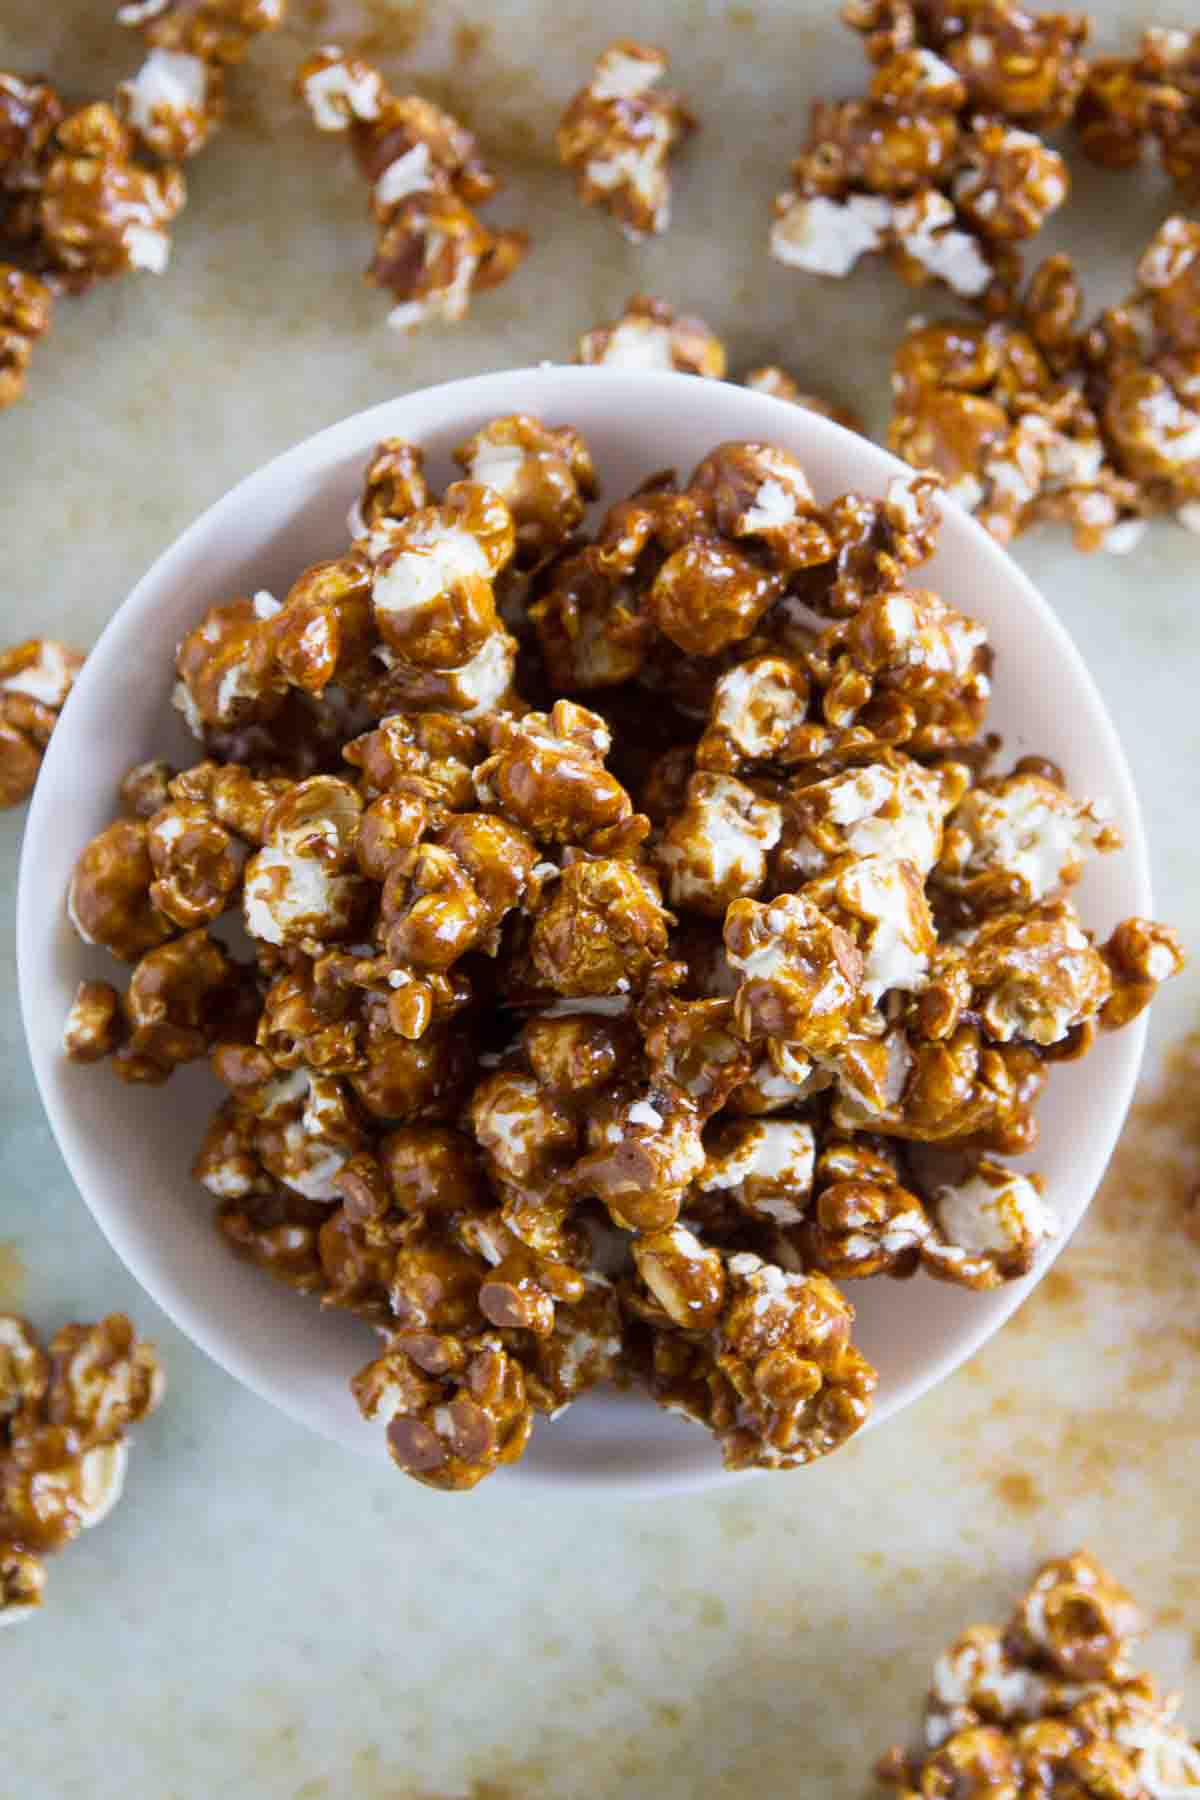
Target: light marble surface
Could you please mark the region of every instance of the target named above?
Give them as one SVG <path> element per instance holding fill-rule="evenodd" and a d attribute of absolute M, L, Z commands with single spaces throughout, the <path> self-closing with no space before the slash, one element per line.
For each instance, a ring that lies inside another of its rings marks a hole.
<path fill-rule="evenodd" d="M 1192 1071 L 1176 1069 L 1167 1103 L 1141 1108 L 1099 1201 L 1048 1281 L 984 1353 L 903 1418 L 811 1470 L 669 1505 L 549 1504 L 487 1491 L 445 1500 L 314 1441 L 233 1384 L 174 1331 L 118 1265 L 65 1176 L 27 1072 L 7 925 L 0 954 L 0 1304 L 18 1304 L 44 1326 L 125 1306 L 163 1347 L 172 1395 L 139 1436 L 124 1505 L 53 1569 L 43 1617 L 0 1638 L 0 1791 L 27 1800 L 199 1800 L 215 1792 L 273 1800 L 521 1800 L 754 1795 L 858 1800 L 875 1751 L 910 1728 L 933 1654 L 964 1622 L 1002 1612 L 1033 1559 L 1086 1541 L 1129 1579 L 1155 1619 L 1146 1658 L 1200 1710 L 1200 1514 L 1195 1386 L 1200 1249 L 1178 1235 L 1182 1195 L 1200 1169 Z M 881 419 L 888 349 L 915 299 L 889 282 L 820 287 L 766 262 L 765 215 L 813 94 L 851 81 L 858 53 L 823 5 L 659 6 L 653 28 L 702 118 L 667 241 L 635 252 L 601 216 L 580 212 L 548 149 L 556 113 L 604 36 L 645 26 L 645 8 L 619 0 L 597 17 L 581 0 L 399 7 L 376 0 L 293 0 L 294 23 L 236 77 L 233 125 L 189 172 L 192 197 L 169 272 L 66 304 L 36 363 L 31 402 L 0 419 L 4 639 L 46 629 L 86 645 L 163 544 L 234 480 L 301 436 L 378 398 L 452 375 L 566 354 L 575 335 L 642 287 L 704 312 L 728 340 L 735 371 L 771 358 Z M 400 342 L 383 330 L 384 299 L 355 279 L 368 245 L 360 190 L 339 145 L 310 138 L 288 98 L 286 74 L 310 43 L 340 33 L 368 40 L 398 85 L 410 70 L 478 127 L 512 180 L 495 214 L 533 229 L 535 255 L 465 326 Z M 1159 912 L 1191 937 L 1200 889 L 1193 839 L 1200 795 L 1195 538 L 1162 526 L 1130 561 L 1081 560 L 1049 533 L 1023 544 L 1019 557 L 1078 638 L 1120 728 L 1144 804 Z M 93 0 L 5 0 L 0 63 L 91 90 L 128 72 L 136 55 Z M 1133 252 L 1169 206 L 1158 178 L 1082 176 L 1070 223 L 1046 242 L 1079 251 L 1100 301 L 1117 295 Z M 1198 972 L 1164 996 L 1152 1026 L 1153 1068 L 1194 1023 Z M 22 818 L 0 820 L 0 906 L 11 921 Z M 1117 0 L 1101 0 L 1101 39 L 1116 42 Z"/>

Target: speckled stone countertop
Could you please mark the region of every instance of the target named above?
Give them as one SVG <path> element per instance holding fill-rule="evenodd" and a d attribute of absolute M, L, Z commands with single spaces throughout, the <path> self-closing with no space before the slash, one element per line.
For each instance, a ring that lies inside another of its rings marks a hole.
<path fill-rule="evenodd" d="M 967 1620 L 1002 1615 L 1035 1558 L 1087 1542 L 1141 1595 L 1155 1622 L 1146 1660 L 1200 1712 L 1199 1248 L 1179 1233 L 1184 1194 L 1200 1171 L 1199 1059 L 1179 1046 L 1195 1020 L 1200 963 L 1159 1002 L 1143 1094 L 1107 1183 L 1075 1241 L 1011 1325 L 963 1370 L 897 1421 L 810 1470 L 668 1504 L 550 1503 L 497 1492 L 448 1501 L 316 1441 L 231 1382 L 173 1329 L 117 1263 L 68 1180 L 33 1089 L 17 1012 L 10 923 L 0 943 L 0 1305 L 17 1305 L 45 1327 L 124 1306 L 161 1345 L 172 1381 L 169 1403 L 140 1431 L 123 1506 L 53 1567 L 43 1616 L 0 1639 L 0 1792 L 25 1800 L 205 1800 L 215 1792 L 264 1800 L 591 1800 L 595 1796 L 860 1800 L 875 1752 L 911 1728 L 933 1655 Z M 889 351 L 915 296 L 869 274 L 826 288 L 767 262 L 765 219 L 814 92 L 850 91 L 859 51 L 818 0 L 656 7 L 615 0 L 599 16 L 581 0 L 453 0 L 445 6 L 293 0 L 291 24 L 234 77 L 231 125 L 188 171 L 191 199 L 166 276 L 122 282 L 65 305 L 35 362 L 29 402 L 0 418 L 4 640 L 46 630 L 86 646 L 159 550 L 232 481 L 318 427 L 386 396 L 451 376 L 568 355 L 575 336 L 642 288 L 704 313 L 728 342 L 735 373 L 769 359 L 882 422 Z M 400 341 L 382 327 L 387 299 L 356 279 L 368 252 L 362 195 L 342 146 L 312 136 L 288 96 L 288 73 L 311 44 L 340 34 L 462 113 L 511 179 L 494 216 L 532 229 L 536 251 L 510 285 L 481 298 L 466 325 Z M 1078 558 L 1049 532 L 1025 541 L 1019 556 L 1081 644 L 1121 732 L 1144 803 L 1159 915 L 1190 929 L 1200 909 L 1197 540 L 1163 525 L 1129 561 Z M 641 31 L 670 47 L 674 77 L 704 121 L 678 189 L 677 222 L 666 240 L 637 251 L 577 202 L 552 161 L 552 124 L 591 56 L 609 36 Z M 131 70 L 138 54 L 100 0 L 3 0 L 0 63 L 97 93 Z M 1078 251 L 1098 303 L 1118 296 L 1134 253 L 1170 206 L 1158 177 L 1082 175 L 1069 222 L 1044 242 Z M 11 922 L 22 818 L 0 820 L 0 916 Z M 1100 41 L 1117 42 L 1118 0 L 1099 0 Z"/>

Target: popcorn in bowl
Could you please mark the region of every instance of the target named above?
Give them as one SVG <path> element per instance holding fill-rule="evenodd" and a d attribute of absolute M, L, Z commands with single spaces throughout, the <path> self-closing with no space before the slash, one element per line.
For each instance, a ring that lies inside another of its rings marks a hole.
<path fill-rule="evenodd" d="M 590 519 L 596 472 L 578 431 L 519 413 L 477 424 L 452 454 L 464 477 L 437 491 L 415 446 L 387 439 L 370 460 L 348 544 L 274 595 L 253 586 L 200 617 L 178 648 L 176 704 L 200 745 L 192 768 L 140 762 L 123 784 L 124 813 L 80 854 L 70 907 L 85 937 L 130 967 L 126 983 L 85 983 L 68 1024 L 67 1054 L 145 1086 L 206 1058 L 223 1091 L 194 1163 L 232 1253 L 378 1335 L 353 1389 L 398 1466 L 430 1487 L 463 1490 L 519 1458 L 535 1426 L 606 1382 L 634 1385 L 711 1431 L 729 1468 L 791 1468 L 833 1450 L 866 1422 L 877 1375 L 854 1342 L 854 1281 L 924 1271 L 968 1289 L 991 1289 L 1034 1268 L 1056 1228 L 1055 1196 L 1013 1159 L 1036 1143 L 1035 1102 L 1053 1067 L 1138 1011 L 1181 960 L 1169 929 L 1134 919 L 1097 944 L 1070 899 L 1087 857 L 1117 850 L 1117 833 L 1043 764 L 1005 768 L 981 745 L 994 671 L 985 628 L 920 582 L 938 532 L 934 477 L 897 478 L 885 496 L 817 500 L 798 459 L 768 442 L 718 444 L 684 480 L 664 474 Z"/>

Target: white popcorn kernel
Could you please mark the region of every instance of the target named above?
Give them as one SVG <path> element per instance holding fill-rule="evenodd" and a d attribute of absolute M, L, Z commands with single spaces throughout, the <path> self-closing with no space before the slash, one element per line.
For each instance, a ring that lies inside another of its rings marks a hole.
<path fill-rule="evenodd" d="M 622 321 L 613 331 L 600 361 L 604 366 L 638 370 L 674 370 L 673 335 L 669 327 L 652 320 L 636 318 Z"/>
<path fill-rule="evenodd" d="M 974 297 L 983 292 L 992 281 L 992 271 L 974 238 L 953 226 L 956 215 L 950 202 L 934 189 L 897 206 L 894 219 L 895 230 L 902 248 L 911 258 L 961 296 Z"/>
<path fill-rule="evenodd" d="M 310 74 L 303 84 L 304 97 L 316 126 L 323 131 L 336 132 L 345 131 L 353 119 L 371 120 L 379 116 L 383 91 L 381 78 L 375 69 L 366 68 L 356 76 L 347 64 L 339 60 Z"/>
<path fill-rule="evenodd" d="M 862 255 L 882 248 L 891 219 L 890 202 L 878 197 L 853 195 L 841 203 L 821 196 L 806 199 L 793 195 L 773 227 L 770 242 L 771 253 L 779 262 L 814 273 L 844 278 Z"/>
<path fill-rule="evenodd" d="M 982 1163 L 978 1172 L 961 1184 L 937 1187 L 933 1196 L 942 1231 L 951 1244 L 971 1255 L 1005 1256 L 1024 1249 L 1033 1251 L 1058 1233 L 1057 1221 L 1033 1183 L 1025 1176 L 991 1163 Z"/>
<path fill-rule="evenodd" d="M 82 1526 L 86 1529 L 96 1526 L 106 1518 L 120 1499 L 123 1490 L 129 1455 L 128 1440 L 119 1439 L 113 1443 L 96 1446 L 85 1453 L 79 1465 L 79 1515 Z"/>
<path fill-rule="evenodd" d="M 131 267 L 158 274 L 165 272 L 170 256 L 170 244 L 164 230 L 151 226 L 130 224 L 123 229 L 122 240 Z"/>
<path fill-rule="evenodd" d="M 43 640 L 40 656 L 36 662 L 0 680 L 0 692 L 22 694 L 53 709 L 61 708 L 70 692 L 74 675 L 61 646 L 53 640 Z"/>
<path fill-rule="evenodd" d="M 133 80 L 123 83 L 120 90 L 126 104 L 129 124 L 135 130 L 150 139 L 162 125 L 162 115 L 179 117 L 188 114 L 204 115 L 208 90 L 208 67 L 202 58 L 191 54 L 154 47 Z"/>
<path fill-rule="evenodd" d="M 434 184 L 434 171 L 428 145 L 421 140 L 404 154 L 389 164 L 376 180 L 373 191 L 375 201 L 382 207 L 394 206 L 411 194 L 430 190 Z"/>
<path fill-rule="evenodd" d="M 654 85 L 663 71 L 664 63 L 660 56 L 634 56 L 614 47 L 597 59 L 589 85 L 589 91 L 595 100 L 625 99 L 638 97 Z"/>
<path fill-rule="evenodd" d="M 1121 521 L 1109 529 L 1105 534 L 1102 546 L 1104 550 L 1111 554 L 1118 555 L 1128 554 L 1139 544 L 1147 529 L 1147 520 L 1140 518 L 1132 517 Z"/>

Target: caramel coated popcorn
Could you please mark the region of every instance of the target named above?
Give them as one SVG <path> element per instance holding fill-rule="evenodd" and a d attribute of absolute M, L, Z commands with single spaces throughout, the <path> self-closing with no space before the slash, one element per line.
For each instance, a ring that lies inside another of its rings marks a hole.
<path fill-rule="evenodd" d="M 33 788 L 45 750 L 58 717 L 84 660 L 83 655 L 52 639 L 37 638 L 0 651 L 0 807 L 15 806 L 25 799 Z"/>
<path fill-rule="evenodd" d="M 70 108 L 48 82 L 0 72 L 0 244 L 18 249 L 16 264 L 0 263 L 0 410 L 20 397 L 32 347 L 48 327 L 52 292 L 84 293 L 96 280 L 138 271 L 164 272 L 170 256 L 170 227 L 186 201 L 185 183 L 176 163 L 202 149 L 223 113 L 224 68 L 241 60 L 251 37 L 282 22 L 285 0 L 136 0 L 118 11 L 118 23 L 139 30 L 150 52 L 135 76 L 120 83 L 111 100 L 93 100 Z"/>
<path fill-rule="evenodd" d="M 1098 58 L 1091 63 L 1072 123 L 1086 156 L 1108 168 L 1119 169 L 1138 163 L 1148 145 L 1155 145 L 1164 168 L 1185 204 L 1194 204 L 1200 196 L 1200 30 L 1152 26 L 1143 31 L 1136 56 Z"/>
<path fill-rule="evenodd" d="M 864 429 L 860 416 L 849 408 L 841 406 L 803 389 L 793 376 L 777 365 L 763 365 L 748 372 L 741 378 L 742 384 L 754 391 L 764 393 L 817 413 L 851 430 L 863 433 Z"/>
<path fill-rule="evenodd" d="M 692 315 L 677 315 L 669 303 L 651 296 L 632 295 L 621 318 L 613 323 L 594 327 L 579 339 L 576 360 L 581 363 L 640 370 L 672 370 L 719 379 L 725 375 L 726 361 L 725 348 L 702 318 Z"/>
<path fill-rule="evenodd" d="M 27 1322 L 9 1313 L 0 1315 L 0 1625 L 21 1622 L 40 1604 L 46 1579 L 43 1559 L 107 1516 L 122 1494 L 129 1449 L 128 1430 L 156 1408 L 163 1396 L 166 1381 L 152 1346 L 137 1339 L 128 1318 L 115 1313 L 93 1325 L 67 1324 L 43 1348 Z"/>
<path fill-rule="evenodd" d="M 1183 961 L 1168 927 L 1131 918 L 1097 944 L 1069 898 L 1090 856 L 1119 848 L 1119 833 L 1042 758 L 999 770 L 982 742 L 994 669 L 984 627 L 918 582 L 937 540 L 936 476 L 899 477 L 879 499 L 851 493 L 821 504 L 796 457 L 767 442 L 716 445 L 683 480 L 666 472 L 589 523 L 598 481 L 588 446 L 572 428 L 519 414 L 486 422 L 452 452 L 464 478 L 431 489 L 419 446 L 388 439 L 369 460 L 348 548 L 300 574 L 281 599 L 261 589 L 210 608 L 177 648 L 175 702 L 201 746 L 192 768 L 140 761 L 120 786 L 124 813 L 81 851 L 67 901 L 76 930 L 129 968 L 127 983 L 83 982 L 65 1026 L 66 1055 L 147 1086 L 204 1057 L 224 1090 L 193 1164 L 231 1252 L 380 1334 L 353 1390 L 399 1467 L 428 1486 L 463 1491 L 521 1456 L 535 1425 L 607 1381 L 633 1382 L 712 1433 L 728 1467 L 792 1468 L 831 1451 L 865 1423 L 878 1377 L 853 1344 L 852 1282 L 918 1272 L 980 1291 L 1028 1274 L 1058 1229 L 1053 1194 L 1009 1160 L 1036 1144 L 1035 1103 L 1053 1065 L 1134 1016 Z M 241 918 L 251 957 L 223 947 L 229 919 Z"/>
<path fill-rule="evenodd" d="M 391 292 L 395 302 L 388 316 L 389 325 L 402 332 L 435 318 L 450 322 L 464 318 L 474 291 L 497 285 L 511 274 L 528 249 L 528 238 L 518 231 L 493 232 L 483 225 L 473 208 L 496 193 L 500 180 L 482 161 L 473 135 L 446 112 L 419 96 L 396 97 L 388 90 L 378 70 L 331 44 L 307 59 L 297 72 L 296 87 L 318 131 L 349 134 L 359 170 L 370 185 L 370 210 L 379 234 L 367 279 Z"/>
<path fill-rule="evenodd" d="M 1136 285 L 1128 300 L 1085 325 L 1083 294 L 1067 256 L 1051 257 L 1036 270 L 1013 318 L 985 325 L 968 321 L 914 326 L 898 350 L 893 371 L 894 412 L 887 442 L 906 461 L 938 471 L 952 494 L 1002 543 L 1041 519 L 1069 523 L 1077 549 L 1126 553 L 1138 542 L 1149 516 L 1168 512 L 1188 529 L 1200 529 L 1200 414 L 1194 401 L 1200 342 L 1195 323 L 1200 261 L 1200 226 L 1176 216 L 1160 227 L 1138 263 Z"/>
<path fill-rule="evenodd" d="M 905 1800 L 951 1795 L 1030 1800 L 1061 1793 L 1087 1800 L 1151 1800 L 1200 1792 L 1200 1750 L 1176 1722 L 1180 1696 L 1161 1693 L 1150 1675 L 1133 1671 L 1130 1653 L 1143 1625 L 1132 1599 L 1093 1557 L 1082 1551 L 1043 1564 L 1005 1628 L 973 1625 L 936 1660 L 924 1721 L 924 1747 L 918 1752 L 891 1749 L 876 1766 L 879 1782 Z"/>
<path fill-rule="evenodd" d="M 848 0 L 842 12 L 843 21 L 862 34 L 871 61 L 882 65 L 896 54 L 914 51 L 943 58 L 963 84 L 971 107 L 1039 131 L 1062 125 L 1072 117 L 1089 72 L 1084 52 L 1090 25 L 1083 13 L 1035 13 L 1012 0 L 971 0 L 968 5 L 950 6 L 943 0 Z"/>
<path fill-rule="evenodd" d="M 1004 0 L 952 18 L 940 8 L 855 0 L 845 17 L 867 35 L 874 66 L 864 97 L 814 103 L 807 142 L 792 166 L 790 187 L 777 197 L 770 253 L 787 266 L 831 277 L 845 277 L 865 254 L 884 253 L 902 279 L 917 287 L 936 281 L 990 311 L 1007 310 L 1021 268 L 1016 245 L 1034 236 L 1068 196 L 1068 176 L 1062 157 L 1029 127 L 1057 123 L 1083 76 L 1077 45 L 1086 29 L 1061 19 L 1035 22 Z M 1031 76 L 1029 53 L 1039 58 Z"/>
<path fill-rule="evenodd" d="M 575 172 L 578 194 L 585 204 L 601 204 L 610 211 L 627 237 L 634 243 L 667 230 L 670 220 L 670 182 L 667 164 L 674 149 L 695 129 L 695 121 L 678 95 L 657 85 L 668 67 L 665 51 L 628 40 L 618 40 L 598 57 L 587 85 L 572 99 L 558 127 L 557 148 L 561 164 Z"/>
<path fill-rule="evenodd" d="M 48 286 L 36 277 L 11 264 L 0 263 L 0 410 L 14 403 L 24 392 L 26 375 L 35 345 L 49 328 L 52 305 L 52 293 Z"/>

